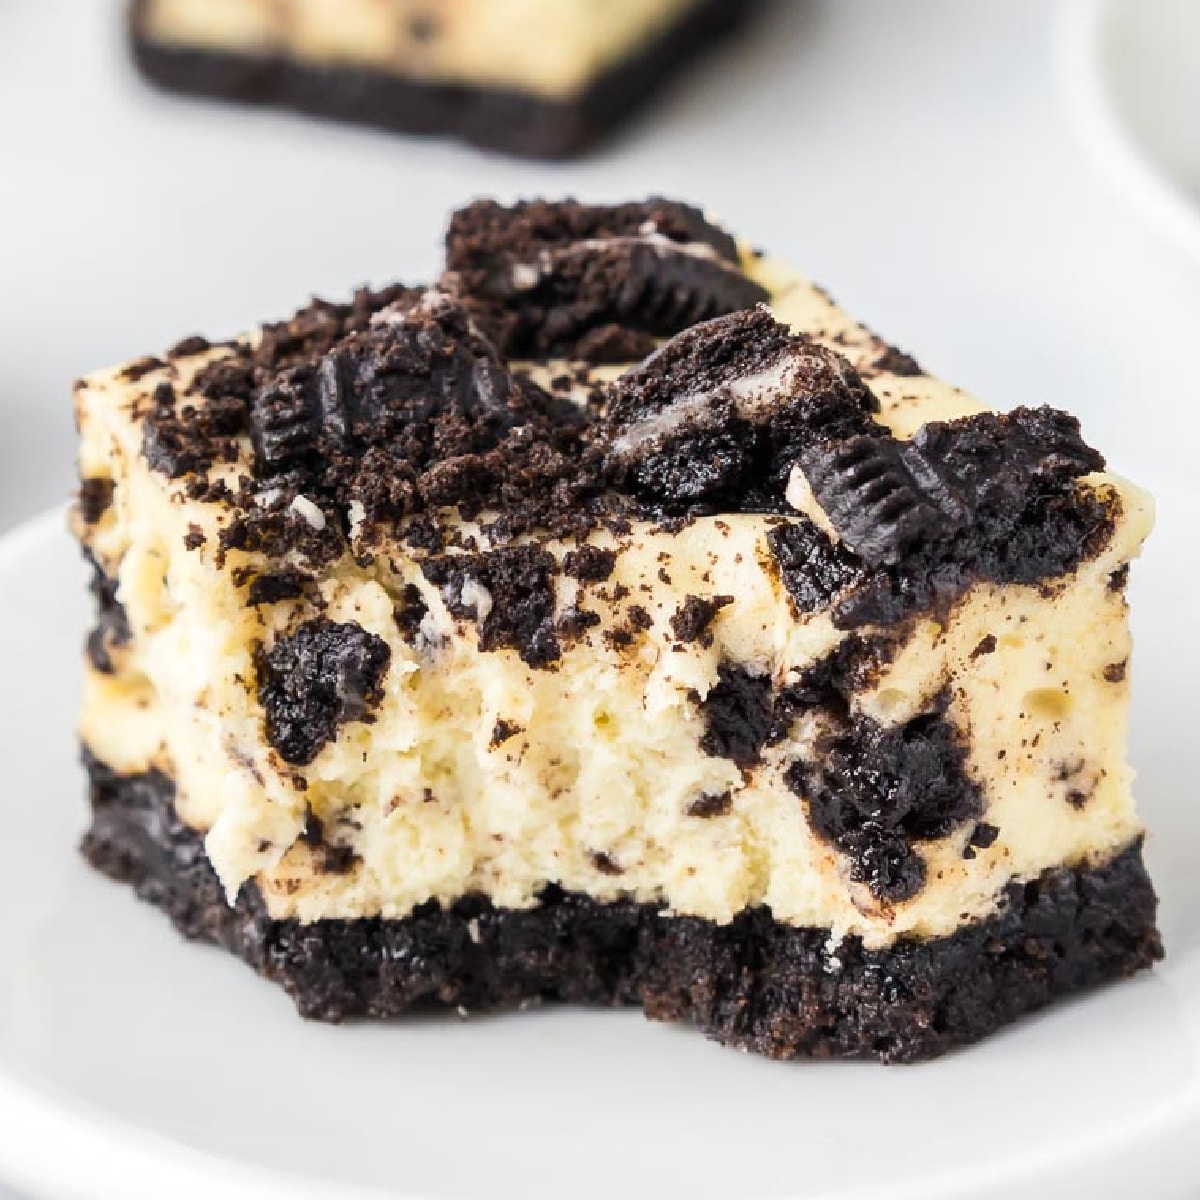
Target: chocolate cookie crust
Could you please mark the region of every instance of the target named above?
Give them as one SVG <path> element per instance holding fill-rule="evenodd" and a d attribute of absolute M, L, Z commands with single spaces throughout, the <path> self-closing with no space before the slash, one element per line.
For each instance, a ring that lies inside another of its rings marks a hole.
<path fill-rule="evenodd" d="M 134 60 L 146 78 L 169 90 L 227 100 L 293 109 L 312 115 L 404 133 L 453 137 L 483 148 L 528 158 L 558 159 L 576 156 L 611 134 L 637 110 L 649 102 L 694 61 L 744 24 L 764 0 L 707 0 L 638 52 L 601 75 L 580 95 L 562 101 L 512 89 L 429 82 L 356 66 L 314 66 L 287 59 L 168 47 L 144 36 L 144 0 L 134 0 L 129 21 Z"/>
<path fill-rule="evenodd" d="M 430 1008 L 495 1009 L 536 1001 L 641 1006 L 654 1019 L 690 1021 L 713 1040 L 780 1059 L 840 1057 L 906 1062 L 930 1058 L 971 1042 L 1062 996 L 1134 974 L 1162 957 L 1154 921 L 1157 902 L 1137 842 L 1102 867 L 1054 868 L 1033 881 L 1009 885 L 997 916 L 942 938 L 871 951 L 852 939 L 829 952 L 826 931 L 780 925 L 765 907 L 746 911 L 728 925 L 668 915 L 658 906 L 628 902 L 603 903 L 551 887 L 531 911 L 497 909 L 481 897 L 466 897 L 448 909 L 429 902 L 404 920 L 325 921 L 313 926 L 271 919 L 252 885 L 231 909 L 204 853 L 201 837 L 174 816 L 172 781 L 160 772 L 121 777 L 86 753 L 94 820 L 82 846 L 88 862 L 166 912 L 185 937 L 222 946 L 287 991 L 303 1015 L 316 1019 L 384 1018 Z"/>

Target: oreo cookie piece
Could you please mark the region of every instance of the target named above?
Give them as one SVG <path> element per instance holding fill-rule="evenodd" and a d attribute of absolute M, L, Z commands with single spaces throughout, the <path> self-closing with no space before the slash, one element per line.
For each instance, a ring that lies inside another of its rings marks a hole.
<path fill-rule="evenodd" d="M 798 614 L 807 614 L 821 611 L 829 607 L 838 596 L 864 582 L 867 574 L 861 562 L 839 544 L 834 542 L 810 520 L 803 518 L 778 526 L 768 534 L 767 543 L 780 574 L 780 578 Z"/>
<path fill-rule="evenodd" d="M 782 510 L 790 471 L 804 449 L 815 443 L 876 428 L 871 416 L 878 402 L 844 358 L 810 338 L 794 335 L 763 307 L 706 322 L 675 337 L 612 387 L 608 408 L 606 466 L 614 485 L 659 505 L 719 504 L 726 510 Z"/>
<path fill-rule="evenodd" d="M 947 538 L 965 527 L 972 516 L 965 498 L 949 487 L 916 448 L 884 433 L 816 444 L 804 450 L 799 461 L 809 486 L 844 544 L 870 566 L 898 563 L 907 549 L 923 540 Z"/>
<path fill-rule="evenodd" d="M 918 843 L 941 838 L 977 819 L 983 811 L 982 792 L 966 771 L 966 753 L 960 734 L 939 710 L 887 729 L 864 715 L 837 722 L 818 742 L 816 756 L 796 762 L 787 772 L 787 784 L 803 800 L 813 829 L 850 858 L 852 875 L 882 901 L 895 904 L 911 898 L 924 886 L 926 871 Z"/>
<path fill-rule="evenodd" d="M 429 559 L 421 565 L 424 574 L 438 589 L 451 615 L 478 623 L 480 650 L 487 653 L 503 649 L 514 649 L 526 664 L 537 669 L 549 668 L 561 658 L 561 648 L 554 625 L 554 576 L 560 568 L 552 555 L 537 546 L 520 545 L 477 554 L 458 554 Z"/>
<path fill-rule="evenodd" d="M 917 431 L 912 441 L 913 450 L 976 511 L 1001 509 L 1019 501 L 1036 487 L 1057 484 L 1105 468 L 1105 458 L 1083 440 L 1078 419 L 1059 409 L 1044 406 L 1036 408 L 1021 407 L 1004 414 L 987 412 L 953 421 L 928 424 Z"/>
<path fill-rule="evenodd" d="M 519 387 L 490 346 L 471 326 L 467 312 L 446 294 L 433 292 L 395 304 L 377 314 L 368 328 L 349 337 L 316 362 L 287 369 L 258 391 L 251 401 L 249 422 L 258 472 L 264 476 L 286 471 L 316 451 L 326 456 L 383 443 L 412 428 L 443 418 L 466 420 L 489 441 L 512 426 L 523 400 Z"/>
<path fill-rule="evenodd" d="M 1046 407 L 1035 409 L 1020 408 L 1008 414 L 988 413 L 926 425 L 907 443 L 884 431 L 815 443 L 800 453 L 799 464 L 813 494 L 846 546 L 871 567 L 898 565 L 919 546 L 949 541 L 971 528 L 1010 520 L 1029 503 L 1030 497 L 1083 474 L 1102 469 L 1105 460 L 1082 440 L 1076 418 Z"/>
<path fill-rule="evenodd" d="M 607 357 L 616 330 L 665 337 L 706 319 L 748 308 L 769 298 L 767 291 L 744 275 L 736 242 L 692 207 L 664 200 L 616 206 L 585 206 L 571 200 L 559 203 L 527 202 L 508 208 L 484 201 L 454 214 L 447 239 L 447 275 L 505 354 L 518 357 Z"/>
<path fill-rule="evenodd" d="M 730 759 L 745 772 L 758 764 L 772 726 L 773 712 L 773 690 L 770 675 L 755 671 L 741 664 L 721 663 L 718 680 L 699 706 L 706 727 L 700 741 L 700 748 L 709 756 Z"/>
<path fill-rule="evenodd" d="M 267 741 L 292 765 L 308 765 L 337 734 L 338 727 L 345 722 L 368 720 L 371 709 L 383 699 L 382 683 L 390 661 L 390 649 L 385 641 L 354 623 L 336 623 L 322 616 L 305 622 L 258 656 L 258 697 L 264 712 Z"/>
<path fill-rule="evenodd" d="M 262 476 L 288 470 L 317 448 L 324 426 L 316 378 L 311 368 L 298 368 L 285 373 L 257 395 L 250 408 L 249 422 L 257 469 Z"/>

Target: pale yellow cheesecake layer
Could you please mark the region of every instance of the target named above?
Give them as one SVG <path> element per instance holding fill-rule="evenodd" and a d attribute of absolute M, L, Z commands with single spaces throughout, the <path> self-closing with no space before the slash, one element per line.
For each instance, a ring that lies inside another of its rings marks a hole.
<path fill-rule="evenodd" d="M 592 80 L 660 35 L 700 0 L 146 0 L 141 23 L 142 35 L 160 45 L 250 55 L 279 55 L 314 65 L 343 65 L 367 67 L 421 80 L 513 88 L 552 98 L 569 98 L 585 89 Z"/>
<path fill-rule="evenodd" d="M 200 357 L 127 381 L 118 370 L 93 376 L 77 390 L 82 476 L 115 481 L 114 502 L 98 525 L 79 530 L 118 587 L 134 633 L 111 677 L 89 672 L 82 726 L 84 742 L 121 773 L 161 767 L 176 781 L 182 818 L 207 834 L 207 852 L 230 895 L 254 878 L 276 918 L 402 917 L 423 901 L 480 893 L 507 907 L 531 906 L 548 881 L 604 900 L 627 896 L 723 923 L 748 906 L 768 904 L 777 920 L 885 945 L 902 935 L 937 936 L 995 912 L 1003 887 L 1057 865 L 1101 864 L 1140 835 L 1125 750 L 1128 674 L 1112 669 L 1131 657 L 1126 605 L 1111 576 L 1137 555 L 1154 519 L 1147 494 L 1113 475 L 1092 475 L 1085 483 L 1120 501 L 1110 544 L 1071 575 L 1036 586 L 976 584 L 944 619 L 916 618 L 897 657 L 853 704 L 889 727 L 925 712 L 935 694 L 949 694 L 948 719 L 967 734 L 967 771 L 983 791 L 985 821 L 1000 830 L 994 844 L 964 857 L 970 827 L 921 845 L 928 881 L 910 901 L 888 905 L 852 879 L 848 860 L 809 828 L 803 803 L 784 781 L 785 768 L 820 734 L 819 721 L 802 720 L 749 771 L 698 750 L 704 726 L 696 704 L 715 686 L 722 661 L 749 664 L 784 685 L 831 652 L 845 636 L 826 613 L 798 615 L 789 602 L 765 541 L 780 517 L 742 514 L 697 519 L 674 534 L 646 522 L 622 540 L 613 577 L 587 600 L 601 618 L 549 671 L 530 668 L 511 649 L 480 653 L 475 623 L 456 619 L 402 546 L 364 568 L 348 553 L 319 584 L 328 618 L 357 623 L 388 643 L 392 659 L 373 723 L 346 724 L 308 767 L 289 767 L 268 744 L 255 688 L 254 649 L 315 613 L 305 600 L 249 609 L 230 572 L 256 560 L 239 554 L 218 570 L 212 553 L 226 510 L 190 501 L 142 458 L 140 417 L 157 382 L 168 376 L 184 391 Z M 881 421 L 905 437 L 924 423 L 982 411 L 973 398 L 928 376 L 898 376 L 874 369 L 882 344 L 818 290 L 777 263 L 746 258 L 747 270 L 770 288 L 777 317 L 839 350 L 861 369 L 882 404 Z M 713 621 L 711 643 L 679 647 L 669 622 L 690 594 L 736 597 Z M 348 874 L 325 874 L 301 834 L 310 806 L 327 832 L 358 856 Z M 412 644 L 396 628 L 395 598 L 407 583 L 418 588 L 429 612 Z M 634 601 L 644 606 L 653 622 L 622 649 L 605 635 L 625 626 Z M 697 799 L 731 793 L 728 813 L 703 819 L 689 812 Z M 579 584 L 559 575 L 557 608 L 570 608 Z M 477 583 L 470 599 L 482 613 L 491 599 Z M 189 551 L 183 540 L 198 527 L 206 545 Z M 228 476 L 247 472 L 249 442 Z M 498 721 L 519 731 L 494 745 Z M 795 502 L 822 519 L 798 487 Z M 1085 805 L 1067 802 L 1070 790 L 1087 794 Z"/>

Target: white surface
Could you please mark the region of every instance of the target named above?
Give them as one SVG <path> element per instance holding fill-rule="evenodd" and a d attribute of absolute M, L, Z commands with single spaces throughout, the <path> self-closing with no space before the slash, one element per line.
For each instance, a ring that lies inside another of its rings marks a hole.
<path fill-rule="evenodd" d="M 360 280 L 429 274 L 447 210 L 468 194 L 563 193 L 612 198 L 658 190 L 703 199 L 749 235 L 802 265 L 892 338 L 999 406 L 1048 401 L 1074 409 L 1117 467 L 1152 485 L 1162 474 L 1195 474 L 1200 273 L 1128 204 L 1076 137 L 1059 71 L 1059 13 L 1044 0 L 788 0 L 757 37 L 670 98 L 638 132 L 600 158 L 562 168 L 513 163 L 464 151 L 160 98 L 141 89 L 122 62 L 113 0 L 9 0 L 0 7 L 0 481 L 0 526 L 55 503 L 72 485 L 69 379 L 92 367 L 166 345 L 192 329 L 219 334 L 293 307 L 313 290 L 336 294 Z M 339 1033 L 297 1025 L 285 1002 L 219 955 L 177 946 L 155 915 L 82 873 L 69 850 L 82 817 L 69 749 L 73 682 L 51 697 L 22 689 L 37 677 L 72 681 L 81 578 L 50 545 L 26 543 L 66 578 L 38 594 L 32 627 L 13 627 L 14 569 L 1 573 L 0 738 L 9 777 L 0 852 L 0 929 L 0 999 L 0 1058 L 45 1089 L 55 1120 L 157 1121 L 160 1153 L 177 1162 L 173 1141 L 210 1138 L 217 1119 L 229 1154 L 248 1154 L 286 1125 L 276 1158 L 321 1173 L 351 1116 L 364 1116 L 391 1164 L 443 1195 L 503 1194 L 491 1184 L 518 1152 L 537 1164 L 531 1200 L 574 1154 L 569 1195 L 642 1195 L 672 1166 L 701 1177 L 695 1195 L 786 1195 L 786 1179 L 746 1178 L 756 1161 L 725 1137 L 725 1122 L 779 1101 L 745 1144 L 809 1182 L 843 1166 L 860 1182 L 886 1164 L 898 1113 L 928 1122 L 895 1149 L 901 1166 L 952 1151 L 985 1168 L 1012 1149 L 990 1135 L 993 1116 L 1029 1135 L 1009 1169 L 1041 1177 L 995 1184 L 996 1197 L 1066 1195 L 1053 1174 L 1097 1144 L 1101 1177 L 1079 1195 L 1177 1197 L 1200 1178 L 1179 1130 L 1197 1128 L 1195 961 L 1200 897 L 1195 875 L 1195 648 L 1170 644 L 1164 635 L 1198 608 L 1170 545 L 1195 547 L 1190 494 L 1162 488 L 1164 527 L 1142 569 L 1136 748 L 1173 961 L 1156 977 L 1059 1012 L 951 1062 L 914 1071 L 859 1067 L 779 1068 L 742 1059 L 624 1013 Z M 0 1101 L 0 1150 L 52 1199 L 190 1195 L 123 1172 L 119 1144 L 92 1124 L 94 1142 L 44 1126 L 5 1090 Z M 222 1091 L 166 1106 L 152 1088 L 174 1055 L 203 1067 L 217 1064 L 212 1015 L 234 1026 L 231 1072 Z M 622 1118 L 621 1155 L 582 1125 L 582 1084 Z M 1041 1075 L 1062 1054 L 1072 1061 L 1064 1094 Z M 523 1109 L 498 1091 L 506 1063 L 522 1089 Z M 364 1072 L 370 1104 L 337 1090 Z M 147 985 L 123 1011 L 121 986 Z M 294 1038 L 304 1047 L 296 1064 L 280 1060 Z"/>
<path fill-rule="evenodd" d="M 1200 102 L 1200 5 L 1193 0 L 1070 0 L 1063 21 L 1064 70 L 1079 130 L 1108 175 L 1179 248 L 1200 264 L 1200 138 L 1195 135 Z"/>
<path fill-rule="evenodd" d="M 1161 530 L 1137 575 L 1134 755 L 1145 769 L 1138 790 L 1154 833 L 1149 862 L 1161 893 L 1169 959 L 1154 975 L 1063 1005 L 962 1054 L 923 1067 L 887 1069 L 869 1064 L 774 1064 L 721 1049 L 686 1031 L 649 1024 L 634 1012 L 545 1011 L 462 1023 L 450 1017 L 334 1029 L 300 1022 L 285 997 L 224 954 L 182 943 L 159 914 L 88 871 L 71 851 L 83 822 L 81 780 L 70 754 L 76 651 L 87 617 L 82 571 L 55 512 L 0 544 L 0 726 L 9 744 L 0 858 L 0 1173 L 45 1195 L 105 1200 L 238 1198 L 344 1200 L 392 1195 L 432 1200 L 595 1200 L 615 1196 L 653 1196 L 660 1200 L 803 1198 L 1101 1200 L 1134 1194 L 1184 1198 L 1200 1165 L 1200 880 L 1195 869 L 1200 813 L 1186 784 L 1200 773 L 1190 682 L 1200 664 L 1200 625 L 1177 627 L 1178 597 L 1200 588 L 1192 527 L 1200 490 L 1156 476 L 1164 511 Z"/>

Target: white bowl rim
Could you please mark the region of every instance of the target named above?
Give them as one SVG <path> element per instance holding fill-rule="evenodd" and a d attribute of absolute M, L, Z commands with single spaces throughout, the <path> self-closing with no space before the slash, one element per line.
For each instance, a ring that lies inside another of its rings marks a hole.
<path fill-rule="evenodd" d="M 1083 142 L 1111 181 L 1167 237 L 1200 264 L 1200 207 L 1145 149 L 1132 134 L 1116 110 L 1105 78 L 1100 47 L 1105 21 L 1117 0 L 1066 0 L 1061 9 L 1058 42 L 1061 71 L 1069 113 Z"/>

